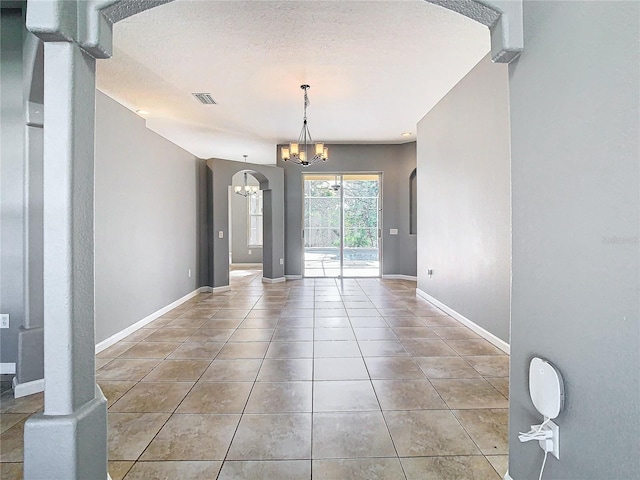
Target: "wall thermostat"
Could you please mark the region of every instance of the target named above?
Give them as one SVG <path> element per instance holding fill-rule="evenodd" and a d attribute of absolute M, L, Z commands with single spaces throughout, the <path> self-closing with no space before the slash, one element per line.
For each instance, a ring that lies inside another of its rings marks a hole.
<path fill-rule="evenodd" d="M 564 387 L 562 377 L 557 368 L 548 361 L 538 357 L 534 357 L 530 362 L 529 375 L 529 390 L 533 404 L 540 414 L 542 414 L 545 418 L 554 419 L 558 416 L 562 409 L 564 404 Z"/>

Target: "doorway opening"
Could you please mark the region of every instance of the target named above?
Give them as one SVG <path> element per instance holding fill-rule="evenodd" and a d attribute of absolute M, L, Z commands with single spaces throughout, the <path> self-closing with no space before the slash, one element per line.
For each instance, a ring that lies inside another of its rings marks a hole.
<path fill-rule="evenodd" d="M 381 277 L 381 240 L 382 210 L 381 173 L 340 174 L 303 174 L 304 205 L 303 210 L 303 261 L 305 277 Z"/>

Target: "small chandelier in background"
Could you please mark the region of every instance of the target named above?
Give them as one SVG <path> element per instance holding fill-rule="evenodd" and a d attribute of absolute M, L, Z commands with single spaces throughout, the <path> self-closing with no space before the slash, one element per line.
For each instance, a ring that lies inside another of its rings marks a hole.
<path fill-rule="evenodd" d="M 296 164 L 306 167 L 319 162 L 328 160 L 328 149 L 323 143 L 319 142 L 314 144 L 308 127 L 307 116 L 307 108 L 310 103 L 308 97 L 307 91 L 311 86 L 304 84 L 299 87 L 304 90 L 304 110 L 303 125 L 297 143 L 291 142 L 288 147 L 281 147 L 281 159 L 284 161 L 290 161 Z"/>
<path fill-rule="evenodd" d="M 247 185 L 247 172 L 243 172 L 243 185 L 237 185 L 233 187 L 234 192 L 239 195 L 246 197 L 254 195 L 259 191 L 259 187 L 255 185 Z M 243 155 L 245 163 L 246 165 L 247 159 L 247 155 Z"/>

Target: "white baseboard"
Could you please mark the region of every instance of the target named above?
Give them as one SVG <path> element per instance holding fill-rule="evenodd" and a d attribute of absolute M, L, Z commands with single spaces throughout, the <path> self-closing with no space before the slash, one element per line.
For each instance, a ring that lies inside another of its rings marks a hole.
<path fill-rule="evenodd" d="M 417 281 L 417 276 L 412 276 L 401 274 L 383 274 L 382 277 L 384 279 L 396 279 L 413 281 Z"/>
<path fill-rule="evenodd" d="M 285 275 L 285 279 L 288 280 L 300 280 L 303 278 L 302 275 Z"/>
<path fill-rule="evenodd" d="M 417 287 L 416 294 L 434 305 L 460 322 L 507 354 L 510 354 L 510 345 L 493 334 L 439 301 Z"/>
<path fill-rule="evenodd" d="M 15 363 L 0 363 L 0 374 L 15 374 L 16 372 L 16 367 Z"/>
<path fill-rule="evenodd" d="M 230 267 L 243 268 L 258 268 L 262 269 L 263 265 L 263 263 L 232 263 L 231 262 Z"/>
<path fill-rule="evenodd" d="M 205 287 L 209 289 L 207 291 L 211 293 L 219 293 L 229 291 L 231 290 L 231 287 L 228 285 L 224 286 L 214 287 Z"/>
<path fill-rule="evenodd" d="M 508 471 L 507 471 L 504 476 L 503 479 L 506 480 L 513 480 L 513 479 L 510 475 Z"/>
<path fill-rule="evenodd" d="M 113 345 L 124 338 L 148 324 L 154 320 L 180 305 L 200 293 L 209 291 L 210 287 L 202 287 L 193 291 L 170 304 L 160 309 L 108 338 L 96 344 L 95 349 L 96 354 Z M 223 287 L 228 289 L 231 287 Z"/>
<path fill-rule="evenodd" d="M 17 383 L 17 378 L 14 376 L 13 381 L 14 398 L 18 398 L 45 391 L 44 390 L 44 379 L 40 379 L 20 384 Z"/>
<path fill-rule="evenodd" d="M 285 277 L 281 277 L 273 279 L 264 277 L 263 276 L 262 281 L 263 283 L 272 284 L 285 282 L 286 280 L 286 278 Z"/>

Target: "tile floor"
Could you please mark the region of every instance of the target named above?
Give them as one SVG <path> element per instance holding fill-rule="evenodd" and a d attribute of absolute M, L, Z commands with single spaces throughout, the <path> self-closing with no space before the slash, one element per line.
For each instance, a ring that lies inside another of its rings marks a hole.
<path fill-rule="evenodd" d="M 96 356 L 97 379 L 109 403 L 109 467 L 112 480 L 165 479 L 318 479 L 499 480 L 507 470 L 508 356 L 415 294 L 415 282 L 373 279 L 309 279 L 265 286 L 258 271 L 233 270 L 230 291 L 216 294 L 201 294 Z M 42 407 L 42 393 L 16 400 L 4 394 L 1 402 L 0 479 L 22 478 L 22 433 L 26 417 Z"/>

